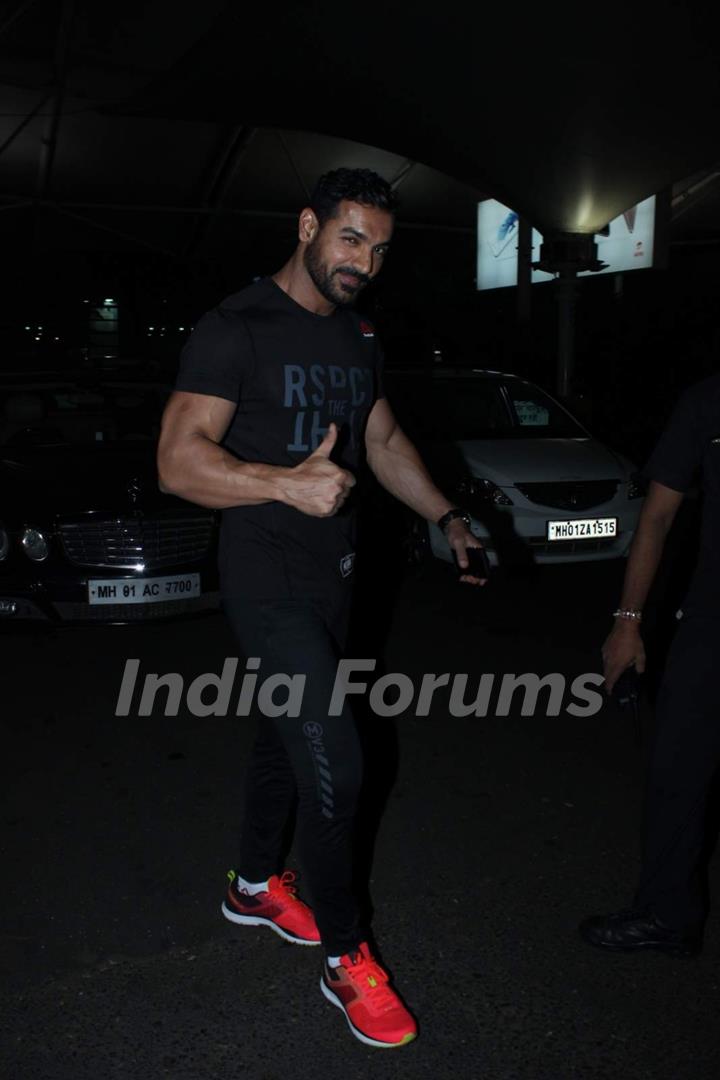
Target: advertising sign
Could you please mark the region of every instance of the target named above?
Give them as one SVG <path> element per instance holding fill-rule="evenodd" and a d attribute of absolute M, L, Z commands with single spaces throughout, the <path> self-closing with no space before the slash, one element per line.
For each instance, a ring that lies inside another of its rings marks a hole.
<path fill-rule="evenodd" d="M 517 213 L 495 200 L 489 199 L 478 203 L 477 286 L 479 290 L 517 285 L 517 248 L 519 221 Z M 607 234 L 596 234 L 597 258 L 608 265 L 599 272 L 585 271 L 577 276 L 588 276 L 594 273 L 611 273 L 652 267 L 653 261 L 656 196 L 651 196 L 608 223 Z M 539 260 L 542 236 L 537 230 L 532 229 L 532 262 Z M 532 270 L 532 283 L 553 280 L 553 275 L 537 270 Z"/>

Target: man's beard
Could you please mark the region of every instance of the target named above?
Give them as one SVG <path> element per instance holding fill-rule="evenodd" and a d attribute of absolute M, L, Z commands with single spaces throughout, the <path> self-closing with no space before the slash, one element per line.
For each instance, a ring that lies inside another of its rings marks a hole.
<path fill-rule="evenodd" d="M 316 240 L 305 249 L 304 260 L 305 266 L 312 281 L 318 291 L 330 304 L 346 306 L 353 303 L 359 293 L 369 281 L 367 277 L 358 273 L 350 267 L 339 267 L 332 271 L 328 270 L 327 266 L 321 262 Z M 357 287 L 350 287 L 346 284 L 337 280 L 339 274 L 349 275 L 357 279 Z"/>

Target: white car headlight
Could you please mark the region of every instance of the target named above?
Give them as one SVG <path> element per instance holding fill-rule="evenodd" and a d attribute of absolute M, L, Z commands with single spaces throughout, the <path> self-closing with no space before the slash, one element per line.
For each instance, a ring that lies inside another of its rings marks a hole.
<path fill-rule="evenodd" d="M 10 544 L 8 532 L 2 524 L 0 524 L 0 561 L 4 560 L 7 556 L 9 552 Z"/>
<path fill-rule="evenodd" d="M 30 527 L 26 527 L 23 531 L 21 539 L 21 543 L 26 555 L 33 561 L 38 562 L 45 560 L 49 554 L 49 547 L 46 539 L 40 530 Z"/>
<path fill-rule="evenodd" d="M 460 501 L 467 502 L 469 510 L 473 502 L 488 502 L 497 505 L 513 505 L 512 501 L 493 481 L 474 477 L 467 477 L 462 479 L 457 487 L 457 495 Z"/>

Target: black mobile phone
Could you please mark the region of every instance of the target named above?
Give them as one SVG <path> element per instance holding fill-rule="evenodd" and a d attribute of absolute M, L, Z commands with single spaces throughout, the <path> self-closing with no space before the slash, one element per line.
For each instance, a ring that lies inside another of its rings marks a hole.
<path fill-rule="evenodd" d="M 611 695 L 614 701 L 622 707 L 636 707 L 641 691 L 641 677 L 633 665 L 623 671 L 616 681 Z"/>
<path fill-rule="evenodd" d="M 613 688 L 611 698 L 621 711 L 631 716 L 633 725 L 635 742 L 639 748 L 642 740 L 642 730 L 640 710 L 640 700 L 642 689 L 642 678 L 633 665 L 621 673 Z"/>
<path fill-rule="evenodd" d="M 458 576 L 471 575 L 483 579 L 489 578 L 490 574 L 490 565 L 484 548 L 470 547 L 465 550 L 469 564 L 467 568 L 461 568 L 458 563 L 457 554 L 453 549 L 454 560 Z"/>

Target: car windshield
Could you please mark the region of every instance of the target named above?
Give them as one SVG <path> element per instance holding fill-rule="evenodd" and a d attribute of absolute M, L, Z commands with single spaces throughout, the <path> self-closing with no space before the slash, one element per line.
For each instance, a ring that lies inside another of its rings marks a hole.
<path fill-rule="evenodd" d="M 158 438 L 161 413 L 169 391 L 159 385 L 124 382 L 58 382 L 29 382 L 0 387 L 0 446 L 8 448 L 28 446 L 66 446 L 91 443 L 96 444 L 128 440 L 151 441 Z"/>
<path fill-rule="evenodd" d="M 584 438 L 588 434 L 573 418 L 538 387 L 523 380 L 485 377 L 469 378 L 433 378 L 407 373 L 386 376 L 389 400 L 402 425 L 418 437 L 460 440 L 491 439 Z"/>

